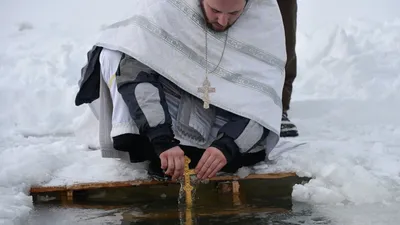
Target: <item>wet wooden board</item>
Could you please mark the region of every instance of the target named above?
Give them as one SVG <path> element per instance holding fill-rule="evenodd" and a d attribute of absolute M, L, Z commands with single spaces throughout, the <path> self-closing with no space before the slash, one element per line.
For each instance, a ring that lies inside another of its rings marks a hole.
<path fill-rule="evenodd" d="M 127 198 L 130 204 L 138 201 L 142 201 L 156 198 L 160 198 L 160 194 L 177 197 L 179 193 L 180 182 L 149 180 L 132 180 L 130 181 L 108 182 L 80 183 L 70 185 L 50 186 L 35 186 L 30 188 L 30 194 L 34 203 L 46 203 L 57 202 L 64 206 L 69 207 L 79 202 L 89 202 L 103 204 L 110 200 L 114 201 L 119 198 L 118 202 L 125 202 Z M 226 195 L 231 196 L 230 203 L 237 205 L 241 205 L 242 201 L 239 196 L 243 194 L 250 197 L 271 196 L 289 196 L 292 191 L 293 185 L 303 181 L 306 179 L 298 177 L 295 173 L 270 173 L 268 174 L 252 174 L 246 177 L 230 176 L 219 176 L 203 181 L 197 185 L 197 192 L 199 199 L 213 199 Z M 214 191 L 212 190 L 217 190 L 217 194 L 213 197 L 206 196 Z M 133 202 L 129 199 L 135 200 Z"/>
<path fill-rule="evenodd" d="M 49 186 L 35 186 L 31 187 L 30 192 L 31 195 L 40 193 L 59 192 L 70 192 L 77 191 L 94 189 L 113 188 L 117 188 L 137 186 L 155 185 L 159 185 L 178 184 L 178 182 L 167 181 L 147 180 L 134 180 L 130 181 L 103 182 L 84 183 L 80 183 L 71 185 Z M 219 176 L 207 180 L 209 181 L 229 181 L 252 180 L 259 180 L 280 179 L 292 177 L 297 177 L 296 173 L 271 173 L 269 174 L 253 174 L 246 177 L 242 178 L 235 176 Z"/>

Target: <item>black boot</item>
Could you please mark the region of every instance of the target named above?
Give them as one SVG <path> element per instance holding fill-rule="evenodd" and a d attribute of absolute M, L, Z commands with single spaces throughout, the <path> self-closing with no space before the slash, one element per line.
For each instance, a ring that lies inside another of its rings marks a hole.
<path fill-rule="evenodd" d="M 299 134 L 296 126 L 290 121 L 288 117 L 287 112 L 284 112 L 282 116 L 281 129 L 280 137 L 297 137 Z"/>

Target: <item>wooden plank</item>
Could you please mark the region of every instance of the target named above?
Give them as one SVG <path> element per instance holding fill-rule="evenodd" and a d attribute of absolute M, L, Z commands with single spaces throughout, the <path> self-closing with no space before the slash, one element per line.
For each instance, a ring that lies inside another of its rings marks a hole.
<path fill-rule="evenodd" d="M 130 181 L 105 182 L 83 183 L 70 185 L 54 186 L 35 186 L 31 187 L 30 192 L 32 194 L 39 193 L 60 192 L 64 191 L 85 190 L 107 188 L 115 188 L 136 186 L 157 185 L 179 184 L 176 182 L 168 181 L 146 180 L 134 180 Z M 266 179 L 279 179 L 291 177 L 297 177 L 296 173 L 273 173 L 269 174 L 253 174 L 243 178 L 236 176 L 219 176 L 209 179 L 209 181 L 231 181 L 242 180 L 261 179 L 265 180 Z"/>
<path fill-rule="evenodd" d="M 295 177 L 297 176 L 296 173 L 271 173 L 269 174 L 252 174 L 246 177 L 242 178 L 241 178 L 237 176 L 220 176 L 209 179 L 211 181 L 228 181 L 243 180 L 262 179 L 280 179 L 290 177 Z"/>
<path fill-rule="evenodd" d="M 240 196 L 240 186 L 239 181 L 232 181 L 232 190 L 233 204 L 236 206 L 242 205 L 242 202 Z"/>

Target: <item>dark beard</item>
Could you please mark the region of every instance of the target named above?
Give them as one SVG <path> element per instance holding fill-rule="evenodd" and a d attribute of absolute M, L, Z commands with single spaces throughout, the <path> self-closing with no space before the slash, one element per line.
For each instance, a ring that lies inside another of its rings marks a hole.
<path fill-rule="evenodd" d="M 206 14 L 204 5 L 203 0 L 200 0 L 200 5 L 203 15 L 206 25 L 208 28 L 215 32 L 222 32 L 220 33 L 224 32 L 230 28 L 234 23 L 230 25 L 229 25 L 223 30 L 215 30 L 212 25 L 213 24 L 209 22 L 207 17 Z"/>

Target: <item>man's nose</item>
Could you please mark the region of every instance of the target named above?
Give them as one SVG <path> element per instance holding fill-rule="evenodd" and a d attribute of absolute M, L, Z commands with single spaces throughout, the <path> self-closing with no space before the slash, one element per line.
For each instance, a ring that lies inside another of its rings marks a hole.
<path fill-rule="evenodd" d="M 227 26 L 228 24 L 228 19 L 229 21 L 228 16 L 229 15 L 224 14 L 220 14 L 218 18 L 218 23 L 223 26 Z"/>

